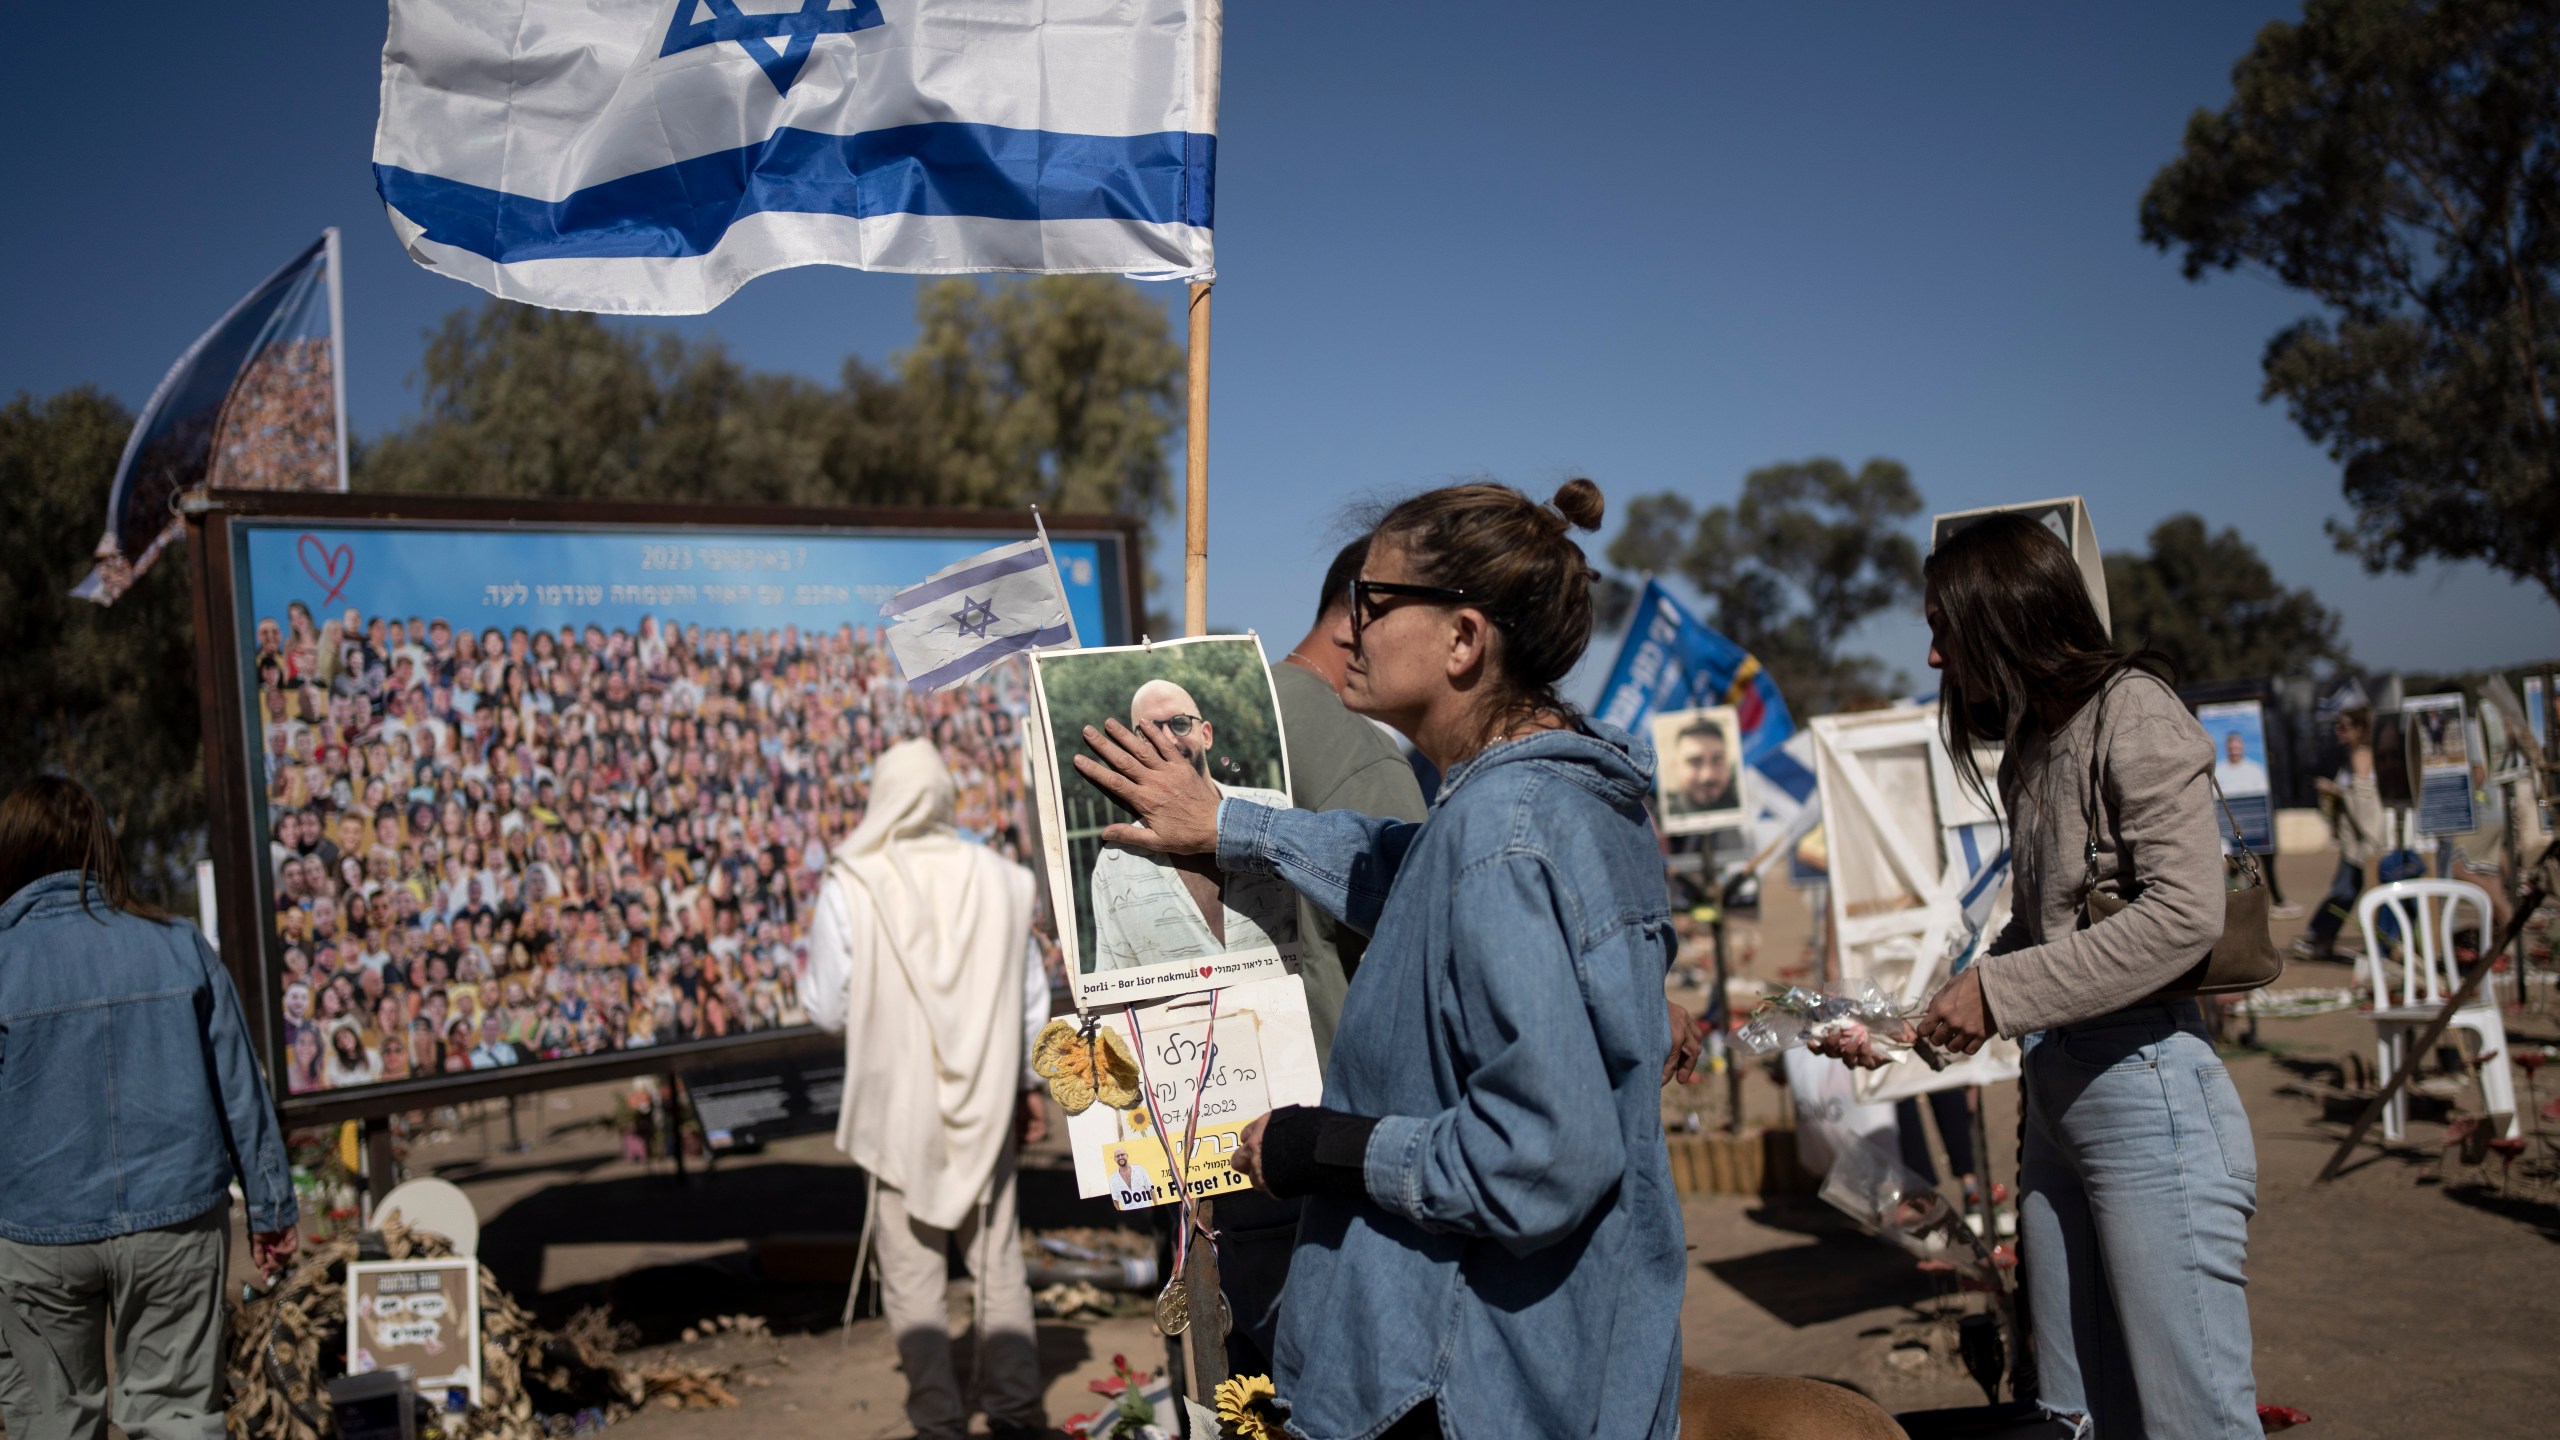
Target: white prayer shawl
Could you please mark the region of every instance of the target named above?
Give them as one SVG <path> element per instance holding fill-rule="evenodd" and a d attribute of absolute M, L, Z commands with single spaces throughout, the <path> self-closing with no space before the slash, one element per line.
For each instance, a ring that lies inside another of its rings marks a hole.
<path fill-rule="evenodd" d="M 866 817 L 834 853 L 813 922 L 807 1008 L 816 1024 L 845 1033 L 846 1064 L 838 1146 L 879 1181 L 902 1192 L 910 1215 L 939 1229 L 956 1229 L 983 1195 L 1013 1120 L 1024 1060 L 1024 950 L 1032 919 L 1033 878 L 1030 872 L 955 834 L 955 785 L 930 742 L 910 739 L 879 756 Z"/>

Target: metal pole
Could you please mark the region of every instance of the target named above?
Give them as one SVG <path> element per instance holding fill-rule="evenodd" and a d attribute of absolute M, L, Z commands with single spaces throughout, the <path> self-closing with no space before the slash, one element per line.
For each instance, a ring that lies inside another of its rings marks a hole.
<path fill-rule="evenodd" d="M 1189 325 L 1187 390 L 1184 594 L 1184 634 L 1197 636 L 1207 633 L 1206 562 L 1208 547 L 1207 500 L 1211 298 L 1212 283 L 1193 283 L 1189 288 Z"/>
<path fill-rule="evenodd" d="M 1721 893 L 1717 898 L 1711 929 L 1714 960 L 1714 989 L 1704 1008 L 1709 1017 L 1724 1016 L 1729 974 L 1726 910 Z M 1738 1134 L 1742 1126 L 1743 1110 L 1742 1074 L 1736 1056 L 1727 1054 L 1725 1066 L 1726 1094 L 1728 1109 L 1725 1127 L 1728 1134 Z"/>
<path fill-rule="evenodd" d="M 1985 1257 L 1993 1255 L 1999 1242 L 1993 1197 L 1995 1180 L 1988 1142 L 1987 1109 L 1984 1086 L 1968 1087 L 1977 1196 L 1976 1209 L 1981 1227 L 1981 1243 Z M 2019 1399 L 2019 1367 L 2027 1349 L 2027 1338 L 2019 1311 L 2012 1298 L 2012 1277 L 1991 1265 L 1994 1310 L 2004 1330 L 2006 1343 L 2005 1368 L 2013 1399 Z"/>
<path fill-rule="evenodd" d="M 325 263 L 331 346 L 330 362 L 333 391 L 333 417 L 335 432 L 335 489 L 342 493 L 349 489 L 348 450 L 345 392 L 346 365 L 345 330 L 343 322 L 342 252 L 340 230 L 333 226 L 324 229 Z"/>

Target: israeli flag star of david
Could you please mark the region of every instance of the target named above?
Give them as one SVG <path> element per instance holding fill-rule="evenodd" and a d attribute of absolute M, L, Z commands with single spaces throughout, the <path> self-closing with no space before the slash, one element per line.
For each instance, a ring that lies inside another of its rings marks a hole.
<path fill-rule="evenodd" d="M 700 314 L 761 273 L 813 263 L 901 273 L 1091 272 L 1170 280 L 1211 279 L 1220 0 L 511 0 L 392 0 L 373 168 L 396 235 L 418 263 L 507 298 L 557 308 L 636 314 Z"/>
<path fill-rule="evenodd" d="M 887 638 L 908 685 L 919 690 L 941 690 L 963 683 L 1004 658 L 1029 651 L 1077 644 L 1070 608 L 1045 536 L 999 547 L 963 559 L 892 596 L 881 608 L 881 617 L 890 622 Z"/>

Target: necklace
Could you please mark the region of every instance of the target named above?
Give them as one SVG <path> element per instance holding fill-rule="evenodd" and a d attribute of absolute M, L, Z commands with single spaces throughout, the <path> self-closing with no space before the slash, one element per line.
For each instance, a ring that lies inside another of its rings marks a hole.
<path fill-rule="evenodd" d="M 1319 674 L 1319 678 L 1323 678 L 1323 673 L 1315 663 L 1300 652 L 1294 649 L 1284 657 L 1284 663 L 1295 663 L 1313 673 Z"/>

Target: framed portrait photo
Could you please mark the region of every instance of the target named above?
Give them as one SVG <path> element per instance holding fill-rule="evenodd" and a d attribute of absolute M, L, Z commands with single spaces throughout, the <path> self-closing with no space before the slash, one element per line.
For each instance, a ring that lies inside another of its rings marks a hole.
<path fill-rule="evenodd" d="M 1152 644 L 1035 654 L 1034 707 L 1039 722 L 1033 755 L 1043 853 L 1069 979 L 1079 1008 L 1169 996 L 1282 975 L 1299 955 L 1296 892 L 1276 876 L 1222 873 L 1204 857 L 1170 857 L 1135 846 L 1103 842 L 1103 829 L 1132 819 L 1108 794 L 1077 772 L 1073 757 L 1088 752 L 1082 731 L 1116 719 L 1194 766 L 1229 797 L 1282 808 L 1292 803 L 1278 708 L 1259 641 L 1251 637 L 1199 637 Z"/>
<path fill-rule="evenodd" d="M 1695 834 L 1743 828 L 1753 814 L 1746 800 L 1747 774 L 1736 707 L 1719 706 L 1656 713 L 1650 720 L 1656 752 L 1656 792 L 1662 829 L 1667 834 Z"/>
<path fill-rule="evenodd" d="M 2227 846 L 2240 846 L 2265 855 L 2275 849 L 2273 810 L 2266 718 L 2263 704 L 2255 699 L 2198 704 L 2193 712 L 2214 746 L 2213 779 L 2224 801 L 2216 813 Z"/>

